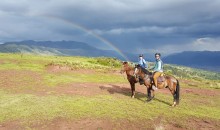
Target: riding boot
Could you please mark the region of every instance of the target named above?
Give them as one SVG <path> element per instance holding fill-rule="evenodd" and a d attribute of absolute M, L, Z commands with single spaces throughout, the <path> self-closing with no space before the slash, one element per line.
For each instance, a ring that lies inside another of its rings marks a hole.
<path fill-rule="evenodd" d="M 153 90 L 157 90 L 158 89 L 154 80 L 152 80 L 152 88 Z"/>

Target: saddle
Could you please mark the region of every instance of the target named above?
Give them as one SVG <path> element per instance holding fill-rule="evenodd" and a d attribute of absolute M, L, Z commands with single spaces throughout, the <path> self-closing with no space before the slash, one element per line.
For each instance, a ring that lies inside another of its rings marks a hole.
<path fill-rule="evenodd" d="M 160 83 L 164 82 L 165 80 L 165 76 L 163 72 L 157 79 L 157 82 Z"/>

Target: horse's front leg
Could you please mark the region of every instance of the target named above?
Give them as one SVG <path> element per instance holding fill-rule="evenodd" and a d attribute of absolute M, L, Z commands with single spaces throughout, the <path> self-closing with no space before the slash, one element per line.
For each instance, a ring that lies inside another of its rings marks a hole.
<path fill-rule="evenodd" d="M 153 91 L 152 86 L 148 86 L 147 89 L 148 94 L 147 101 L 148 102 L 152 100 L 153 99 L 154 99 L 155 94 L 154 93 L 154 89 Z"/>
<path fill-rule="evenodd" d="M 130 83 L 132 93 L 131 98 L 134 98 L 135 94 L 135 83 L 131 82 L 133 83 Z"/>
<path fill-rule="evenodd" d="M 151 85 L 151 90 L 153 97 L 152 95 L 152 100 L 155 96 L 155 92 L 152 88 L 152 87 Z"/>
<path fill-rule="evenodd" d="M 147 102 L 151 101 L 152 98 L 151 91 L 150 87 L 147 87 L 147 101 L 146 99 Z"/>

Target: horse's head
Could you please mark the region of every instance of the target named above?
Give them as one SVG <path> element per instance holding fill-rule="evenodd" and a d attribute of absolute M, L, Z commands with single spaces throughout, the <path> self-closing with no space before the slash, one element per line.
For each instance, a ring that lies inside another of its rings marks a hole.
<path fill-rule="evenodd" d="M 122 63 L 122 67 L 120 73 L 123 73 L 128 70 L 128 62 L 124 61 Z"/>
<path fill-rule="evenodd" d="M 135 66 L 135 70 L 134 75 L 139 76 L 141 75 L 142 71 L 142 69 L 140 65 L 138 64 L 136 65 Z"/>

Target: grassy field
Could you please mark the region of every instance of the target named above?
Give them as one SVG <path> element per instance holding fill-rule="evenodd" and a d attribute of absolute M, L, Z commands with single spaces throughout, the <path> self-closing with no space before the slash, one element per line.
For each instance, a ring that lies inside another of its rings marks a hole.
<path fill-rule="evenodd" d="M 156 92 L 156 99 L 149 103 L 145 103 L 146 97 L 146 88 L 142 86 L 136 86 L 137 95 L 134 99 L 130 99 L 130 87 L 124 73 L 124 75 L 119 74 L 121 64 L 119 60 L 111 58 L 66 57 L 54 56 L 41 56 L 14 54 L 0 54 L 0 129 L 69 129 L 61 127 L 63 124 L 72 129 L 164 129 L 220 129 L 220 74 L 178 66 L 168 65 L 165 66 L 166 73 L 173 75 L 180 80 L 181 90 L 181 96 L 180 105 L 174 108 L 171 107 L 172 101 L 172 97 L 169 91 L 164 90 Z M 94 124 L 95 126 L 89 124 Z"/>

